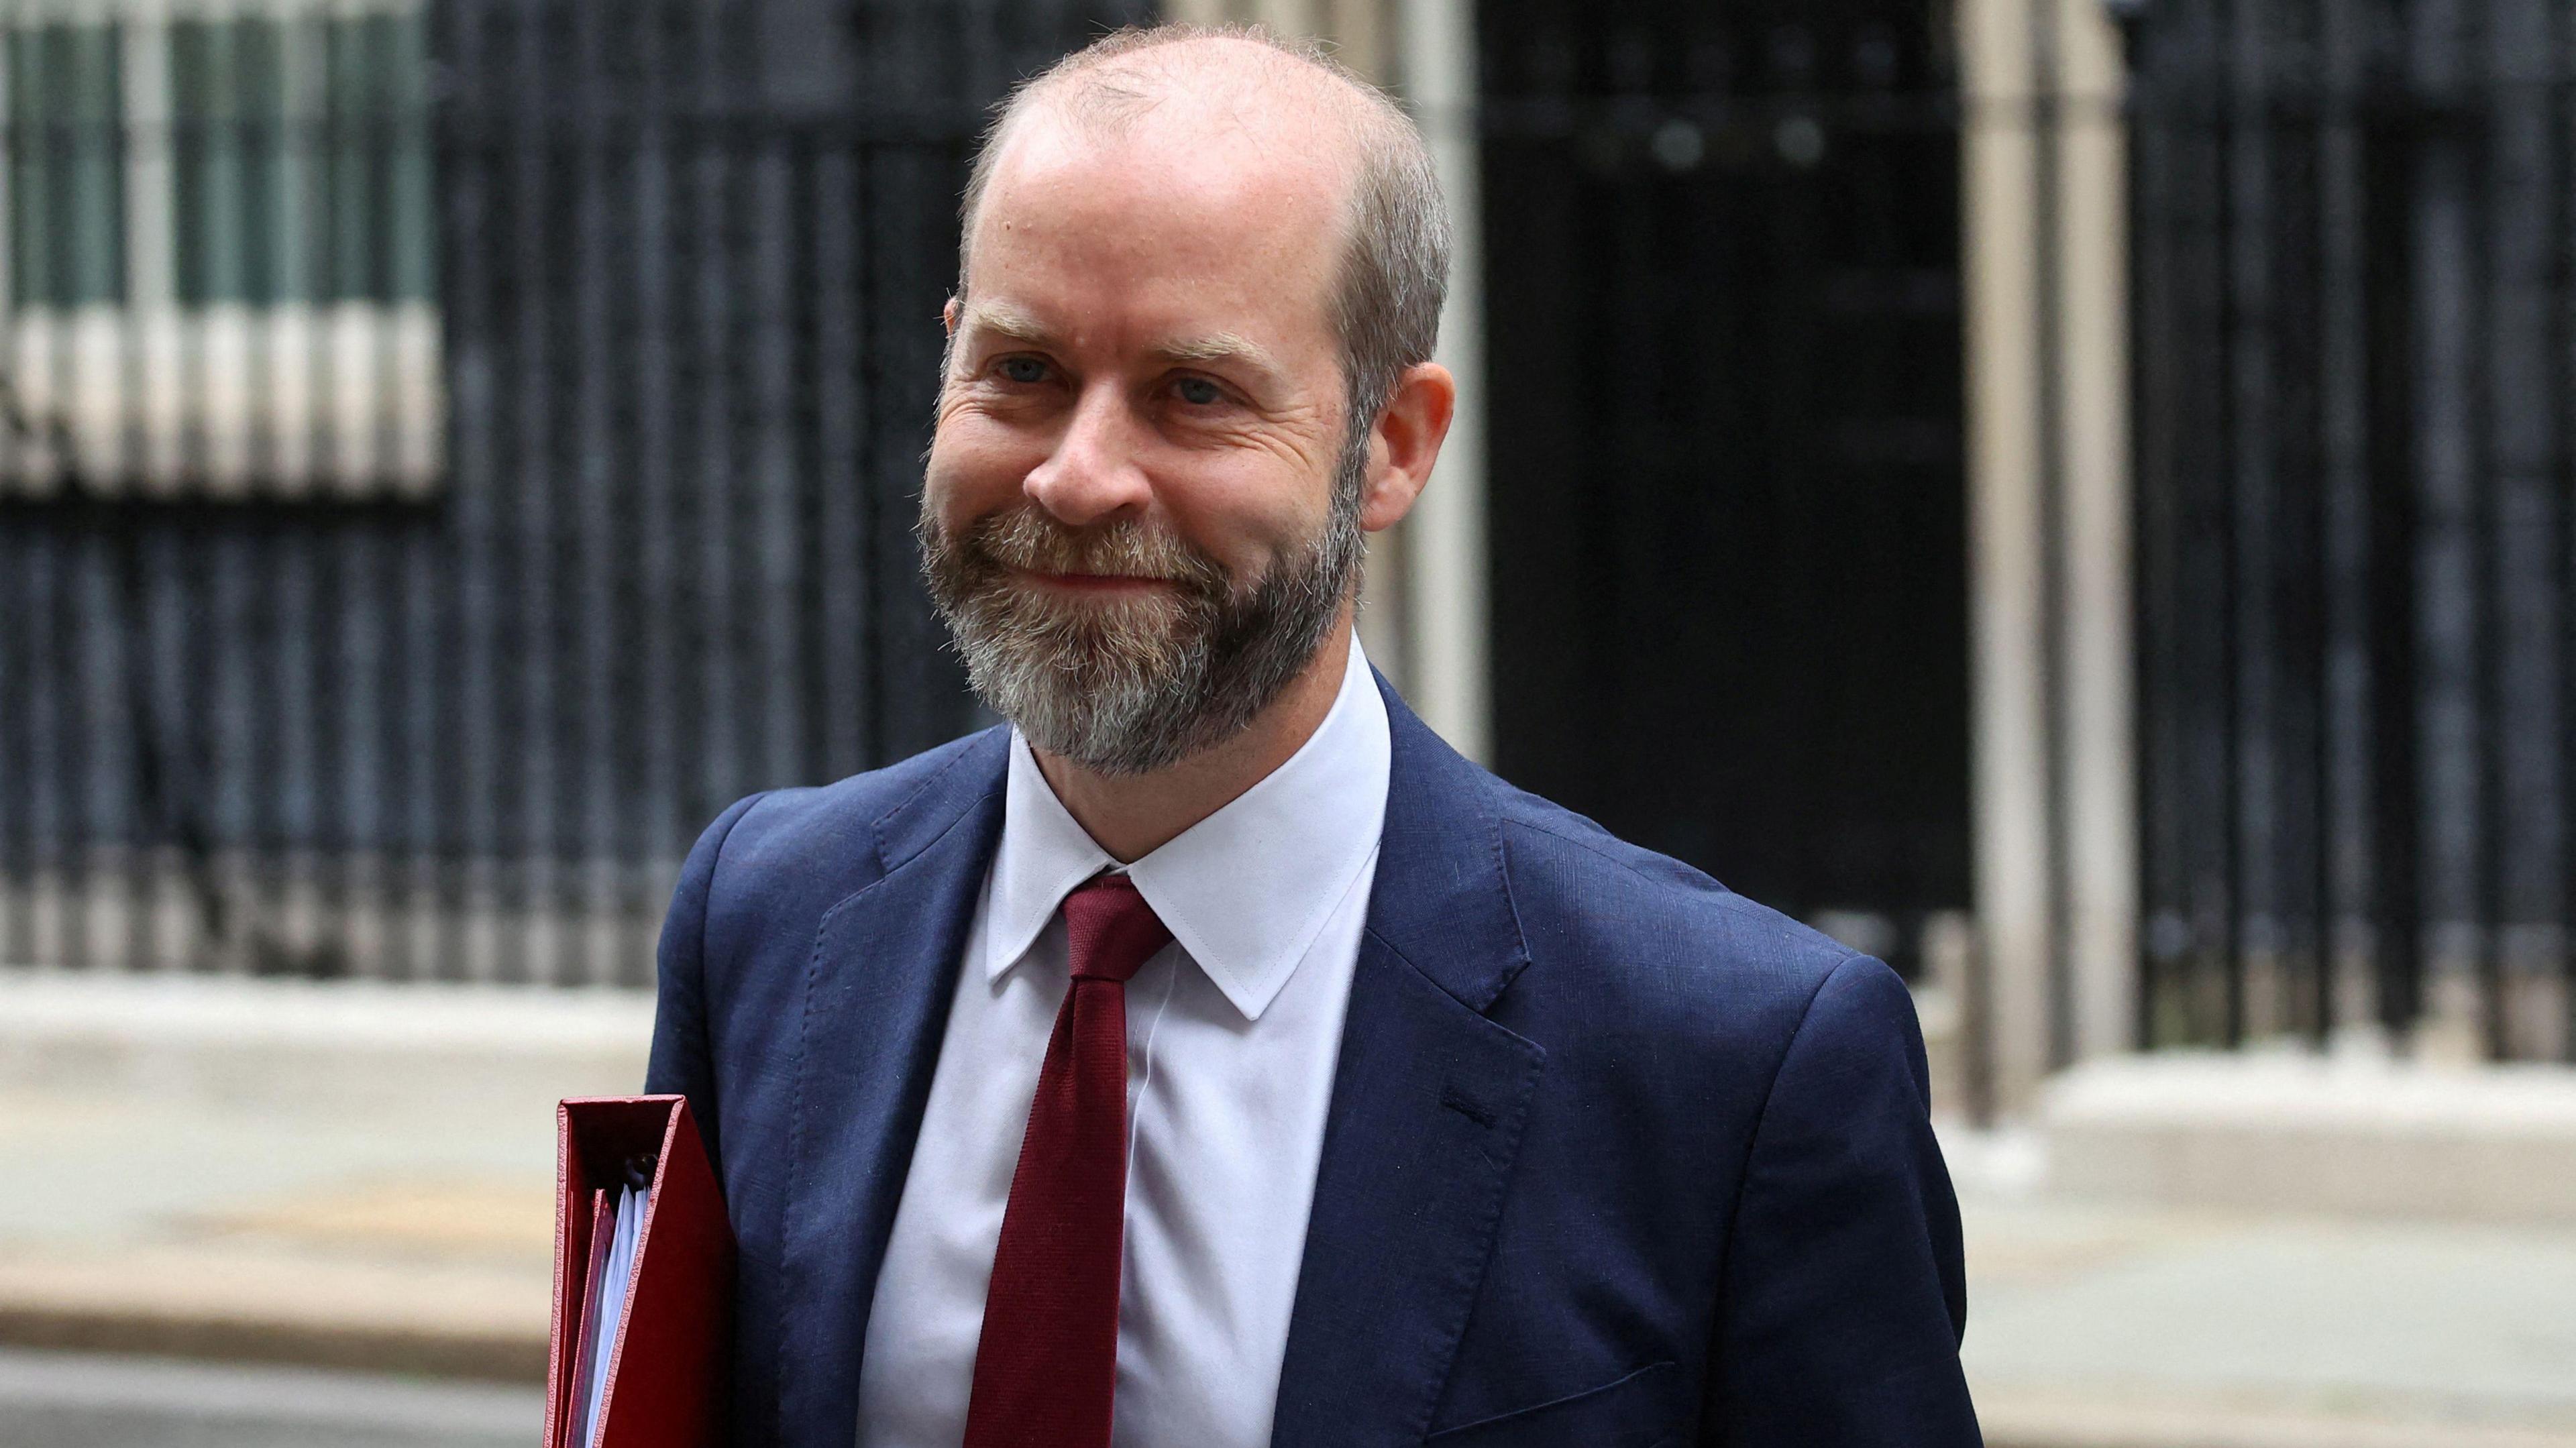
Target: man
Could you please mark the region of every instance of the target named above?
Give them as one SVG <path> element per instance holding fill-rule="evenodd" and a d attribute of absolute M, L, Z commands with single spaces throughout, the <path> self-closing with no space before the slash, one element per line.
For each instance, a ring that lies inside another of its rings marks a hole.
<path fill-rule="evenodd" d="M 1426 151 L 1400 111 L 1318 55 L 1262 36 L 1171 28 L 1112 36 L 1023 87 L 986 140 L 965 200 L 961 269 L 920 524 L 927 580 L 981 696 L 1011 722 L 875 773 L 735 804 L 688 859 L 665 931 L 650 1088 L 691 1097 L 740 1238 L 733 1441 L 898 1448 L 1357 1448 L 1361 1445 L 1960 1445 L 1977 1439 L 1956 1353 L 1964 1314 L 1957 1211 L 1926 1120 L 1924 1057 L 1907 993 L 1889 970 L 1490 776 L 1450 752 L 1367 667 L 1351 634 L 1361 536 L 1402 519 L 1434 468 L 1456 387 L 1431 357 L 1448 247 Z"/>

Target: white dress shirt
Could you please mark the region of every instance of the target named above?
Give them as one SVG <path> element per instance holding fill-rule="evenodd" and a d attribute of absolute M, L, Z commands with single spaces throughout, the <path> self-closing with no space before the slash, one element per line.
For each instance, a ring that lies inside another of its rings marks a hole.
<path fill-rule="evenodd" d="M 1174 939 L 1126 985 L 1130 1135 L 1113 1440 L 1114 1448 L 1260 1448 L 1268 1443 L 1344 1015 L 1375 870 L 1389 778 L 1389 731 L 1384 705 L 1355 639 L 1341 690 L 1325 721 L 1292 758 L 1241 796 L 1127 869 Z M 1114 862 L 1064 809 L 1014 731 L 1001 836 L 967 942 L 927 1104 L 873 1299 L 860 1378 L 858 1448 L 955 1448 L 961 1442 L 992 1262 L 1040 1066 L 1069 978 L 1061 899 Z"/>

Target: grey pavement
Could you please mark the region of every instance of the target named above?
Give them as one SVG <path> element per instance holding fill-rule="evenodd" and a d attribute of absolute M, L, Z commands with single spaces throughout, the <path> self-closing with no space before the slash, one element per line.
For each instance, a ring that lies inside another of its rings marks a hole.
<path fill-rule="evenodd" d="M 534 1388 L 295 1368 L 258 1368 L 150 1359 L 0 1349 L 0 1442 L 11 1448 L 524 1448 L 539 1437 L 543 1394 Z"/>
<path fill-rule="evenodd" d="M 552 992 L 322 987 L 271 982 L 79 980 L 0 975 L 0 1343 L 519 1379 L 541 1376 L 549 1302 L 556 1099 L 637 1089 L 650 1019 L 650 999 Z"/>
<path fill-rule="evenodd" d="M 1992 1436 L 1999 1442 L 2124 1445 L 2253 1444 L 2502 1448 L 2506 1445 L 2576 1445 L 2576 1231 L 2152 1210 L 1976 1195 L 1963 1204 L 1969 1242 L 1970 1326 L 1963 1352 Z"/>

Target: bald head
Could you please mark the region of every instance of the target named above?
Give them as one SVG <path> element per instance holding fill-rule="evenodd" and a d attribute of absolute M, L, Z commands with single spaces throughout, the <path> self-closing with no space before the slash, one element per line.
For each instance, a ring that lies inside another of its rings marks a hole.
<path fill-rule="evenodd" d="M 1140 147 L 1176 186 L 1234 187 L 1243 203 L 1270 207 L 1283 228 L 1338 227 L 1340 252 L 1324 300 L 1340 350 L 1353 426 L 1366 427 L 1406 369 L 1431 358 L 1446 284 L 1450 237 L 1428 150 L 1410 120 L 1386 96 L 1311 44 L 1286 40 L 1256 28 L 1165 26 L 1117 31 L 1020 85 L 1004 104 L 976 156 L 962 205 L 959 299 L 970 298 L 977 235 L 997 174 L 1007 165 L 1041 165 L 1068 147 Z"/>
<path fill-rule="evenodd" d="M 1004 128 L 1042 114 L 1071 121 L 1110 135 L 1130 133 L 1160 116 L 1196 118 L 1223 112 L 1248 129 L 1294 128 L 1333 133 L 1354 144 L 1371 125 L 1406 127 L 1405 118 L 1378 92 L 1319 50 L 1250 30 L 1213 30 L 1177 25 L 1118 31 L 1035 77 L 1006 103 L 1001 116 Z"/>

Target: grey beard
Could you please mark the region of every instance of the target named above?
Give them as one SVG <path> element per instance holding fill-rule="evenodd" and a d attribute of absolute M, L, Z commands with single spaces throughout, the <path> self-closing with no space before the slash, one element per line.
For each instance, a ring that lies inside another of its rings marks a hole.
<path fill-rule="evenodd" d="M 1077 535 L 1028 505 L 987 516 L 952 538 L 925 509 L 917 527 L 926 582 L 979 699 L 1018 726 L 1034 747 L 1105 775 L 1137 775 L 1165 768 L 1241 734 L 1311 662 L 1356 583 L 1363 550 L 1358 514 L 1368 432 L 1361 429 L 1342 449 L 1327 523 L 1310 542 L 1277 558 L 1249 590 L 1239 591 L 1222 565 L 1176 537 L 1148 534 L 1132 521 Z M 1078 562 L 1090 570 L 1172 579 L 1171 595 L 1067 607 L 1014 586 L 1007 567 Z"/>

